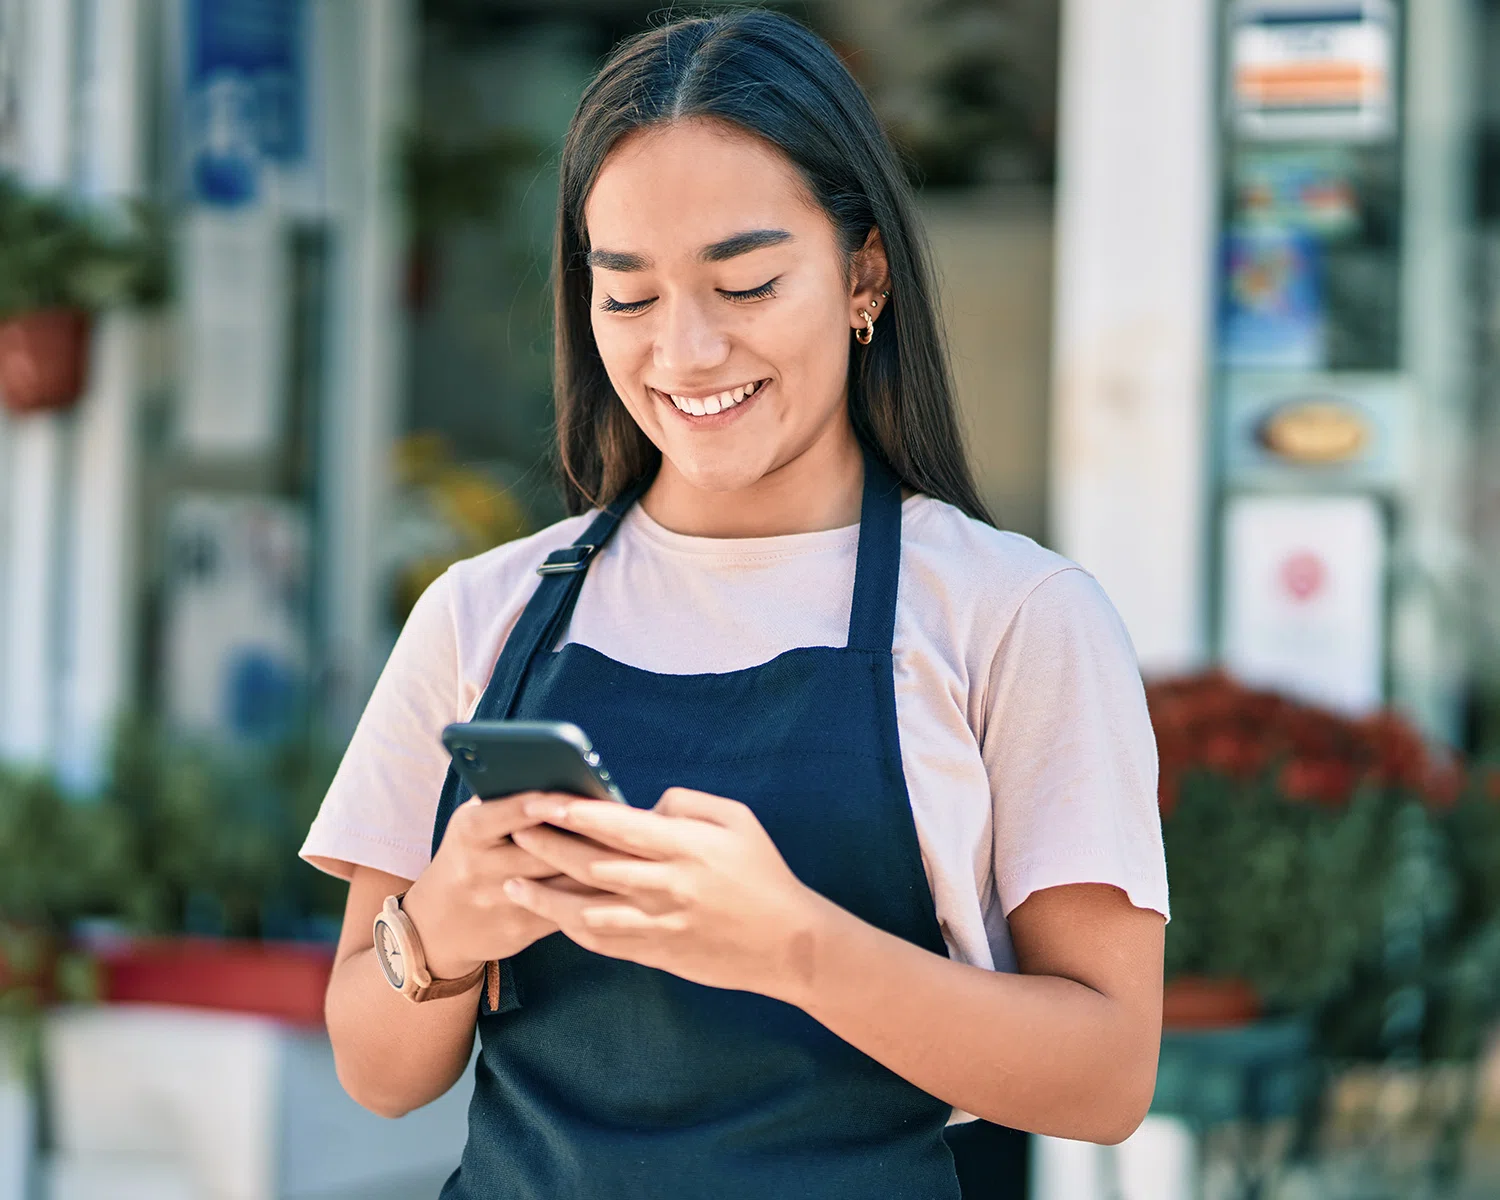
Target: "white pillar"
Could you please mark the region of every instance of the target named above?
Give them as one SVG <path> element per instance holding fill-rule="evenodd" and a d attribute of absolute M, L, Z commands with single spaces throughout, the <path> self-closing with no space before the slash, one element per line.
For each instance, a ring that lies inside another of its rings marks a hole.
<path fill-rule="evenodd" d="M 57 556 L 65 434 L 62 417 L 34 415 L 10 421 L 1 487 L 7 489 L 6 530 L 0 537 L 0 551 L 6 556 L 0 579 L 3 589 L 3 694 L 0 705 L 0 756 L 40 766 L 48 760 L 53 742 L 57 706 L 56 663 L 58 596 Z M 31 184 L 54 189 L 68 181 L 71 142 L 73 9 L 70 0 L 31 0 L 24 14 L 25 49 L 20 106 L 22 171 Z"/>
<path fill-rule="evenodd" d="M 1147 673 L 1196 667 L 1205 655 L 1206 440 L 1215 185 L 1214 4 L 1206 0 L 1065 0 L 1062 17 L 1051 477 L 1051 541 L 1095 574 L 1120 610 Z"/>
<path fill-rule="evenodd" d="M 406 112 L 414 18 L 409 0 L 341 0 L 320 32 L 334 35 L 319 52 L 338 55 L 337 29 L 349 31 L 344 96 L 330 99 L 329 122 L 347 121 L 357 133 L 343 156 L 329 146 L 336 236 L 333 270 L 330 375 L 324 393 L 322 424 L 320 567 L 325 674 L 330 684 L 329 706 L 336 733 L 351 731 L 385 656 L 377 539 L 388 498 L 391 454 L 403 378 L 399 275 L 400 207 L 394 191 L 395 141 Z"/>
<path fill-rule="evenodd" d="M 1422 0 L 1420 18 L 1407 20 L 1403 249 L 1402 339 L 1404 363 L 1417 391 L 1414 476 L 1396 538 L 1392 622 L 1392 699 L 1415 718 L 1429 735 L 1452 741 L 1461 733 L 1463 685 L 1469 669 L 1470 641 L 1479 623 L 1469 608 L 1467 535 L 1470 529 L 1473 329 L 1472 263 L 1477 251 L 1470 200 L 1475 176 L 1471 150 L 1481 42 L 1476 8 L 1467 0 Z"/>
<path fill-rule="evenodd" d="M 136 564 L 139 533 L 136 415 L 140 383 L 141 319 L 132 313 L 107 313 L 97 324 L 89 388 L 76 413 L 62 579 L 64 623 L 59 648 L 60 691 L 57 768 L 65 784 L 85 790 L 100 782 L 115 721 L 132 698 L 138 616 Z M 147 115 L 141 53 L 147 12 L 142 0 L 114 0 L 96 6 L 89 75 L 84 82 L 82 180 L 92 199 L 132 196 L 142 191 L 143 144 Z"/>

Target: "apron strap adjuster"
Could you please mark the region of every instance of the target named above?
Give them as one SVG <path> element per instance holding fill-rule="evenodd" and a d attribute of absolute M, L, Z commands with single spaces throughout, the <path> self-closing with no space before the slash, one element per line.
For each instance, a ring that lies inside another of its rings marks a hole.
<path fill-rule="evenodd" d="M 597 548 L 594 544 L 576 544 L 550 552 L 543 563 L 537 567 L 537 574 L 543 576 L 575 573 L 584 570 L 590 558 Z"/>

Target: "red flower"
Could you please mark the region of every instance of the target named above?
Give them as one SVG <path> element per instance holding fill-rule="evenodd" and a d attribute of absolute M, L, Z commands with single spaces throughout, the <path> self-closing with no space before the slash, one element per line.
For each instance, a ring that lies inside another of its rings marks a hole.
<path fill-rule="evenodd" d="M 1147 689 L 1148 704 L 1158 740 L 1162 813 L 1167 816 L 1175 805 L 1183 775 L 1195 769 L 1239 779 L 1254 779 L 1280 762 L 1276 781 L 1288 798 L 1337 808 L 1347 804 L 1360 782 L 1411 793 L 1437 808 L 1455 804 L 1467 785 L 1463 764 L 1445 753 L 1434 752 L 1411 722 L 1390 710 L 1356 720 L 1270 692 L 1251 689 L 1216 671 L 1199 675 L 1153 682 Z M 1500 770 L 1486 781 L 1491 795 L 1500 801 Z"/>

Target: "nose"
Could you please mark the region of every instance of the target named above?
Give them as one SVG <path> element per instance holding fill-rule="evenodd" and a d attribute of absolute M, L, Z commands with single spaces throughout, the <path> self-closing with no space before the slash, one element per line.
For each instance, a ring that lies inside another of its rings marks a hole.
<path fill-rule="evenodd" d="M 669 298 L 663 296 L 664 316 L 658 324 L 653 356 L 654 366 L 666 378 L 690 382 L 708 375 L 727 362 L 731 341 L 724 330 L 702 303 L 689 296 Z"/>

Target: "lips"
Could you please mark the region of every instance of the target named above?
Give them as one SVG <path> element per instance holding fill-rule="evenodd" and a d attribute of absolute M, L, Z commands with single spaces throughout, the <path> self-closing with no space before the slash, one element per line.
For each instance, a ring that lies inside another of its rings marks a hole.
<path fill-rule="evenodd" d="M 764 387 L 768 380 L 757 380 L 722 391 L 702 396 L 688 396 L 658 391 L 659 394 L 685 415 L 692 417 L 712 416 L 731 409 L 753 397 Z"/>

